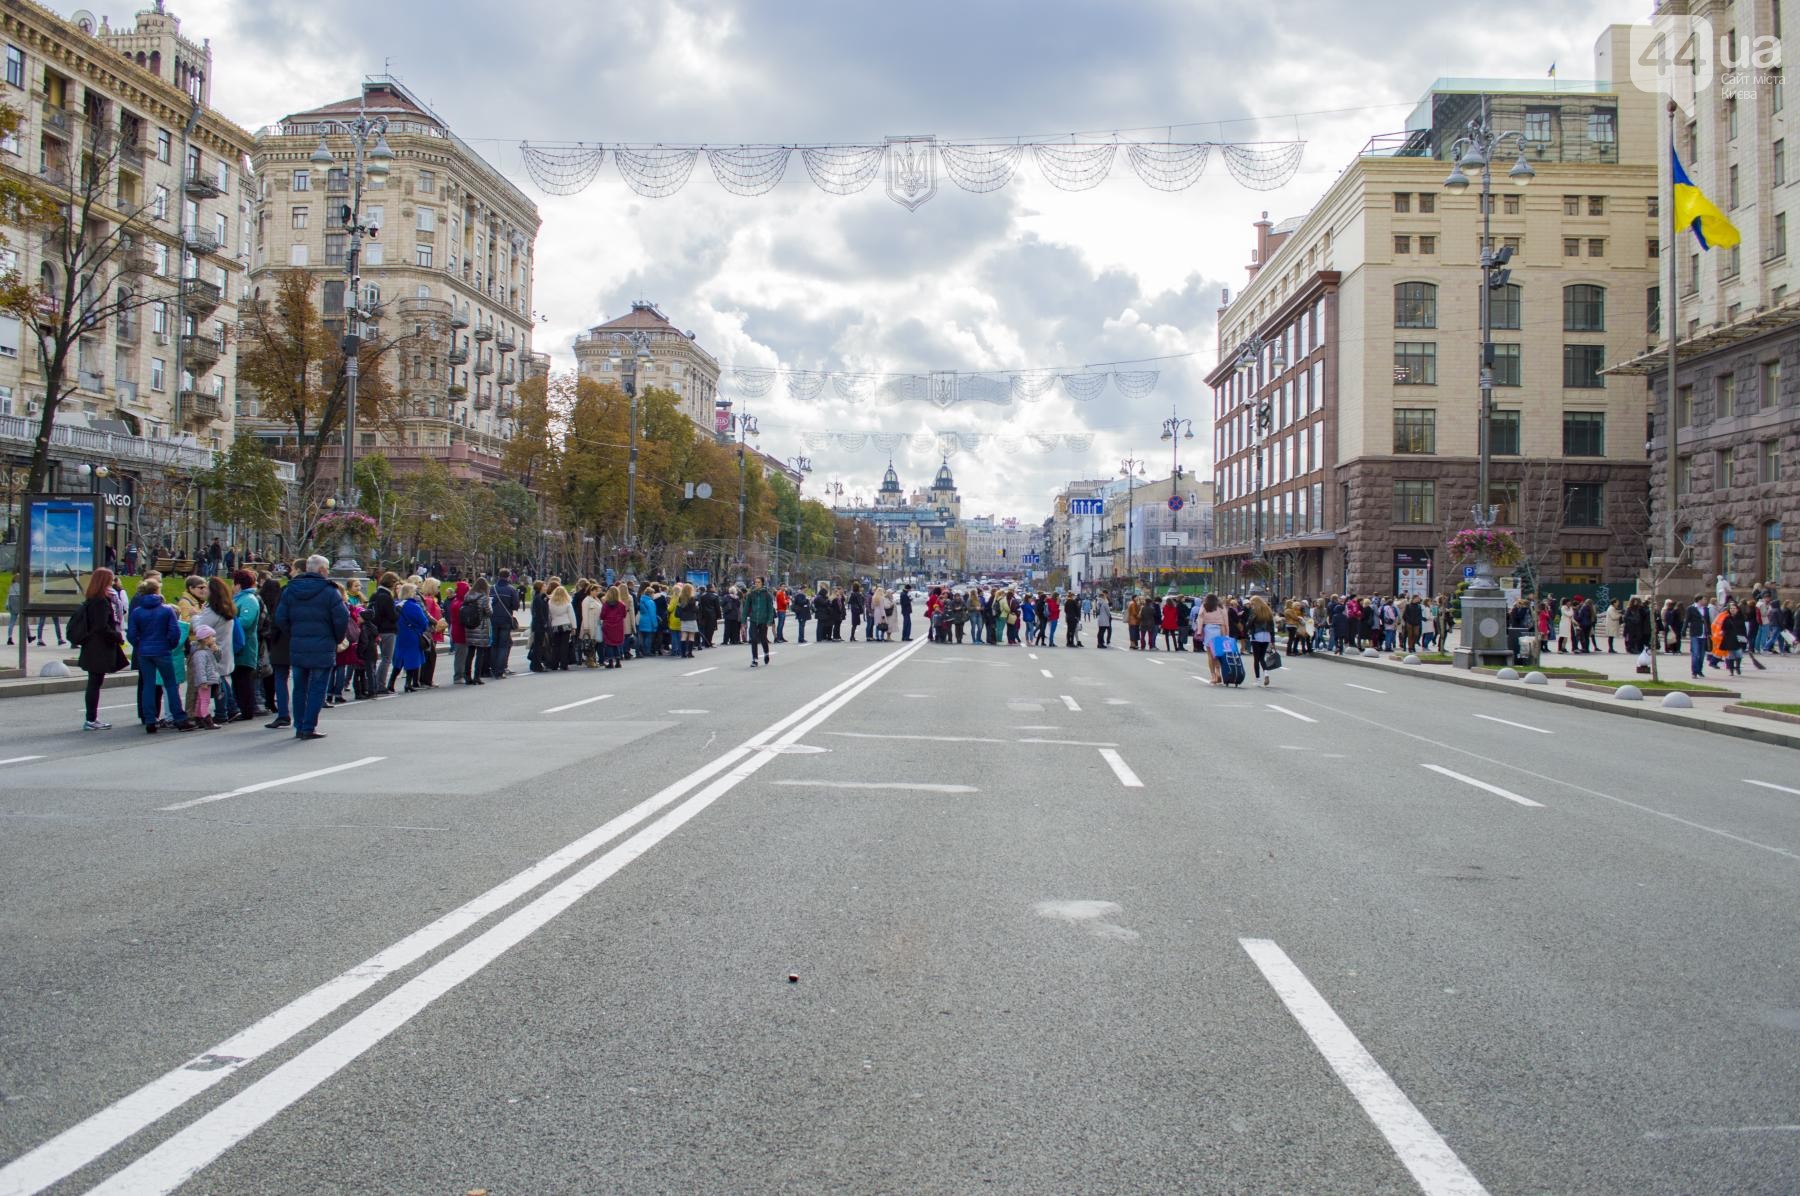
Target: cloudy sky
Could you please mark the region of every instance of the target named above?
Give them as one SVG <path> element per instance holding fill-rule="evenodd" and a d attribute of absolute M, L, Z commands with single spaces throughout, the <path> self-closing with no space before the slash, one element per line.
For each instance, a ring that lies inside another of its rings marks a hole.
<path fill-rule="evenodd" d="M 804 453 L 803 430 L 1096 431 L 1090 452 L 961 453 L 952 460 L 967 512 L 1042 518 L 1064 480 L 1109 475 L 1133 452 L 1169 469 L 1159 423 L 1175 409 L 1201 430 L 1182 465 L 1207 470 L 1203 374 L 1213 365 L 1219 288 L 1243 286 L 1254 219 L 1304 213 L 1370 135 L 1401 129 L 1413 104 L 1437 76 L 1542 77 L 1553 60 L 1563 80 L 1591 76 L 1593 42 L 1607 23 L 1646 19 L 1650 0 L 1516 0 L 1512 3 L 1299 0 L 1257 8 L 1183 0 L 960 0 L 621 0 L 602 6 L 534 0 L 307 0 L 170 0 L 186 34 L 213 42 L 215 106 L 248 128 L 355 92 L 361 76 L 389 69 L 538 201 L 544 223 L 537 246 L 538 347 L 572 368 L 572 335 L 646 297 L 727 365 L 908 372 L 1065 366 L 1176 354 L 1151 396 L 1131 403 L 1110 390 L 1085 405 L 1055 394 L 1031 406 L 803 403 L 777 395 L 753 402 L 766 452 Z M 1217 163 L 1187 192 L 1157 193 L 1121 166 L 1096 190 L 1068 194 L 1046 184 L 1028 160 L 1005 189 L 970 195 L 944 180 L 936 197 L 911 214 L 873 187 L 850 198 L 818 192 L 795 156 L 784 183 L 758 199 L 725 193 L 701 161 L 686 188 L 669 199 L 638 199 L 608 164 L 592 188 L 570 199 L 540 195 L 522 168 L 519 141 L 870 142 L 895 133 L 982 138 L 1175 126 L 1175 140 L 1307 140 L 1306 157 L 1294 181 L 1274 193 L 1244 190 Z M 813 484 L 839 478 L 849 492 L 871 493 L 887 463 L 873 448 L 857 453 L 813 450 Z M 903 449 L 895 463 L 908 487 L 928 481 L 937 459 Z M 90 9 L 127 25 L 132 11 L 90 2 Z"/>

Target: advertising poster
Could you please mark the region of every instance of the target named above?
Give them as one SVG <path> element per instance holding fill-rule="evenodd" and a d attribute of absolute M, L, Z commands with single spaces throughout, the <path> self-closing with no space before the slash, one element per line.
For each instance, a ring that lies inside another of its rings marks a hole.
<path fill-rule="evenodd" d="M 24 612 L 29 615 L 68 615 L 80 606 L 91 573 L 102 563 L 100 530 L 101 498 L 95 495 L 73 496 L 33 495 L 26 497 L 26 531 L 22 572 Z"/>

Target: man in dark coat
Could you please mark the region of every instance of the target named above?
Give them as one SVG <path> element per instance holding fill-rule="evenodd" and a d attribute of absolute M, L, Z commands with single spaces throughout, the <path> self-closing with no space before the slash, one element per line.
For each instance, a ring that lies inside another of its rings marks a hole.
<path fill-rule="evenodd" d="M 516 613 L 520 606 L 519 592 L 513 584 L 511 570 L 503 569 L 491 591 L 490 612 L 491 638 L 488 675 L 494 679 L 499 679 L 509 674 L 509 661 L 513 632 L 517 625 Z"/>
<path fill-rule="evenodd" d="M 704 588 L 699 598 L 699 623 L 702 646 L 710 648 L 713 644 L 713 640 L 723 613 L 721 599 L 709 583 Z"/>
<path fill-rule="evenodd" d="M 533 672 L 545 672 L 548 668 L 547 656 L 549 644 L 549 606 L 545 583 L 536 581 L 532 586 L 530 640 L 528 651 L 529 669 Z"/>
<path fill-rule="evenodd" d="M 349 630 L 349 611 L 342 594 L 326 575 L 331 564 L 326 557 L 316 554 L 306 559 L 306 573 L 292 580 L 284 590 L 273 619 L 287 641 L 293 682 L 292 708 L 297 740 L 313 740 L 325 737 L 316 728 L 330 675 L 337 659 L 337 647 Z"/>

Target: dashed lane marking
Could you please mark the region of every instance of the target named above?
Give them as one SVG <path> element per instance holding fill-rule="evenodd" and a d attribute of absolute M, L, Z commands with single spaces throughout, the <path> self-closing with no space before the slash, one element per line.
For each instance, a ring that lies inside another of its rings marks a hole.
<path fill-rule="evenodd" d="M 1081 708 L 1072 695 L 1061 695 L 1061 699 L 1067 708 L 1073 712 L 1080 712 Z"/>
<path fill-rule="evenodd" d="M 1143 787 L 1143 782 L 1125 762 L 1117 750 L 1110 748 L 1101 748 L 1099 753 L 1125 787 L 1138 788 Z"/>
<path fill-rule="evenodd" d="M 387 757 L 371 756 L 356 760 L 278 779 L 258 783 L 158 808 L 164 812 L 172 812 L 295 783 L 345 771 L 381 761 Z"/>
<path fill-rule="evenodd" d="M 1498 717 L 1482 714 L 1475 714 L 1474 717 L 1496 723 L 1541 734 L 1550 735 L 1555 733 L 1552 731 Z"/>
<path fill-rule="evenodd" d="M 1266 704 L 1268 709 L 1306 723 L 1317 723 L 1318 720 L 1276 704 Z"/>
<path fill-rule="evenodd" d="M 615 695 L 608 693 L 583 699 L 546 709 L 539 713 L 545 714 L 557 713 L 608 699 Z"/>
<path fill-rule="evenodd" d="M 1496 795 L 1526 807 L 1543 808 L 1542 804 L 1497 786 L 1434 764 L 1423 764 L 1426 769 Z"/>

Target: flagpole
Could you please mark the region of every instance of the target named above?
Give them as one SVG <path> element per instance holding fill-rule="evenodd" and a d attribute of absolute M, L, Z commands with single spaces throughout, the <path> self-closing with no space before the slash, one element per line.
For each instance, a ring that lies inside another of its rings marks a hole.
<path fill-rule="evenodd" d="M 1679 319 L 1679 259 L 1674 194 L 1676 103 L 1671 99 L 1666 106 L 1669 116 L 1670 186 L 1664 198 L 1668 233 L 1665 249 L 1669 262 L 1668 309 L 1668 380 L 1666 394 L 1666 488 L 1665 565 L 1676 561 L 1676 535 L 1675 528 L 1678 491 L 1678 459 L 1677 455 L 1678 423 L 1677 382 Z"/>

